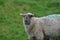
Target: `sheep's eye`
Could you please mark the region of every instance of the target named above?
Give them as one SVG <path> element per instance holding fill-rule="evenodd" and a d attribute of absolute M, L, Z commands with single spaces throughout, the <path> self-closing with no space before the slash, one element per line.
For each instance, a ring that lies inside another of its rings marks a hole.
<path fill-rule="evenodd" d="M 33 15 L 29 15 L 28 14 L 29 18 L 33 17 Z"/>

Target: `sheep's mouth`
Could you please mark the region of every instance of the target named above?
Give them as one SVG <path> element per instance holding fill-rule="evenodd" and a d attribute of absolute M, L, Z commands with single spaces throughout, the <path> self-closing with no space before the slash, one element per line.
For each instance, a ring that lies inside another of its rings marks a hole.
<path fill-rule="evenodd" d="M 25 25 L 30 25 L 30 22 L 25 20 Z"/>

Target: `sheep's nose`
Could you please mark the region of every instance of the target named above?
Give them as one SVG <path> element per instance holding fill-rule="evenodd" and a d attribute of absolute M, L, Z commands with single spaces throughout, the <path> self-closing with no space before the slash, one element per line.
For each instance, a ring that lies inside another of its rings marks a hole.
<path fill-rule="evenodd" d="M 27 22 L 27 20 L 24 21 Z"/>
<path fill-rule="evenodd" d="M 25 19 L 25 24 L 27 25 L 31 24 L 26 20 Z"/>

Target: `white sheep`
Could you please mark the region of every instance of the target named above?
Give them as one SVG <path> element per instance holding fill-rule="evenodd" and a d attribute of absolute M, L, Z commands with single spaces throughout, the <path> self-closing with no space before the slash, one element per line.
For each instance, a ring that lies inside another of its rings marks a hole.
<path fill-rule="evenodd" d="M 21 16 L 23 16 L 23 24 L 24 24 L 24 28 L 25 28 L 25 30 L 27 33 L 28 34 L 28 38 L 29 40 L 32 40 L 32 38 L 35 35 L 32 32 L 33 27 L 31 27 L 34 23 L 30 21 L 33 21 L 31 20 L 31 17 L 33 17 L 34 15 L 30 13 L 27 13 L 27 14 L 20 14 Z M 31 27 L 31 28 L 30 27 Z M 34 31 L 33 31 L 34 32 Z"/>
<path fill-rule="evenodd" d="M 25 26 L 25 31 L 26 31 L 28 35 L 28 39 L 31 40 L 33 40 L 32 38 L 36 38 L 34 39 L 35 40 L 35 39 L 38 40 L 44 40 L 44 39 L 48 40 L 52 37 L 53 38 L 59 37 L 60 35 L 60 15 L 58 14 L 51 15 L 38 18 L 39 17 L 33 17 L 35 16 L 31 13 L 28 13 L 24 14 L 19 14 L 21 15 L 25 18 L 23 18 L 24 28 Z M 47 37 L 48 37 L 48 38 L 47 39 Z"/>

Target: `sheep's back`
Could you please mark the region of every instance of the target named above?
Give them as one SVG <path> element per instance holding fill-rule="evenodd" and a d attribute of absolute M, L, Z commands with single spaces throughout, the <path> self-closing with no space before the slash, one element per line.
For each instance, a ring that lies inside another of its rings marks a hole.
<path fill-rule="evenodd" d="M 56 37 L 54 36 L 59 36 L 60 34 L 60 15 L 55 15 L 57 14 L 54 15 L 50 15 L 39 19 L 42 20 L 42 25 L 46 35 L 52 36 Z"/>

